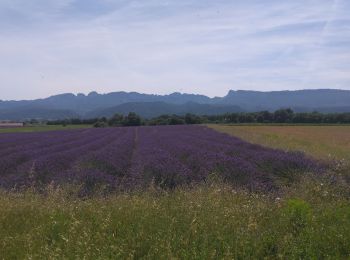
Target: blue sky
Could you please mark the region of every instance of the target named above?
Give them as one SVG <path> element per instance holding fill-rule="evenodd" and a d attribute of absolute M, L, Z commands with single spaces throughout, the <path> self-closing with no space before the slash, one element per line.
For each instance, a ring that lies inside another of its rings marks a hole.
<path fill-rule="evenodd" d="M 163 0 L 0 0 L 0 99 L 23 99 L 36 98 L 64 92 L 87 93 L 93 90 L 103 93 L 122 90 L 164 94 L 177 91 L 181 92 L 205 94 L 211 96 L 223 96 L 231 89 L 274 90 L 317 88 L 333 88 L 350 89 L 350 0 L 231 0 Z"/>

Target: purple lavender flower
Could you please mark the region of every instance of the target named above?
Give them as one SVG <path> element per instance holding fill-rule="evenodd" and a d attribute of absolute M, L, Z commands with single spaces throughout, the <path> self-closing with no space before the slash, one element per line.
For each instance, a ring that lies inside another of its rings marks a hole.
<path fill-rule="evenodd" d="M 118 189 L 132 189 L 146 186 L 153 183 L 165 188 L 173 188 L 180 185 L 203 182 L 214 173 L 227 182 L 253 189 L 276 189 L 276 180 L 285 179 L 292 179 L 295 173 L 318 172 L 325 168 L 321 164 L 299 152 L 287 152 L 248 143 L 238 138 L 227 135 L 202 126 L 183 126 L 165 126 L 86 129 L 48 132 L 42 133 L 24 133 L 0 134 L 0 187 L 9 189 L 14 187 L 36 185 L 46 185 L 53 182 L 58 184 L 71 183 L 81 183 L 87 193 L 94 189 L 95 185 L 105 185 L 109 190 Z"/>

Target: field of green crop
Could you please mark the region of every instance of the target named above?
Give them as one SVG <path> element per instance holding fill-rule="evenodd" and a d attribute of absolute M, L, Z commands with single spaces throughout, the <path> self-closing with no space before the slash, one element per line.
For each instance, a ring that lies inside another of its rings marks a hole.
<path fill-rule="evenodd" d="M 31 132 L 36 132 L 49 131 L 64 130 L 75 129 L 92 127 L 89 125 L 69 125 L 65 126 L 59 125 L 33 125 L 35 126 L 30 126 L 11 128 L 0 128 L 0 134 L 3 133 L 12 133 Z"/>
<path fill-rule="evenodd" d="M 87 259 L 131 259 L 135 258 L 156 259 L 217 259 L 350 259 L 350 190 L 348 184 L 337 178 L 337 173 L 331 172 L 322 176 L 305 176 L 287 187 L 282 187 L 278 193 L 251 193 L 244 190 L 235 189 L 217 180 L 194 187 L 184 187 L 171 191 L 167 191 L 152 187 L 147 191 L 102 196 L 97 194 L 93 197 L 81 198 L 76 195 L 75 187 L 56 188 L 49 186 L 44 193 L 38 194 L 35 190 L 23 192 L 0 192 L 0 259 L 48 259 L 52 258 Z M 350 145 L 349 140 L 350 134 L 349 127 L 303 126 L 213 126 L 218 130 L 239 136 L 249 141 L 283 149 L 301 150 L 320 159 L 349 160 Z"/>
<path fill-rule="evenodd" d="M 312 156 L 322 159 L 350 160 L 350 126 L 346 125 L 333 126 L 305 126 L 295 125 L 289 126 L 251 125 L 240 125 L 236 126 L 222 125 L 211 125 L 209 126 L 215 129 L 239 137 L 250 142 L 260 144 L 265 146 L 287 150 L 295 150 L 302 151 Z"/>

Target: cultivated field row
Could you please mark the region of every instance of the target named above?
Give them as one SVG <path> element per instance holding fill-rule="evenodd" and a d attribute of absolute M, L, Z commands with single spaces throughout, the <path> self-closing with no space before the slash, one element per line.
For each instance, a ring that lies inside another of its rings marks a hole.
<path fill-rule="evenodd" d="M 83 186 L 87 190 L 93 189 L 97 186 L 103 186 L 109 190 L 118 188 L 127 189 L 148 186 L 152 183 L 167 188 L 171 188 L 181 185 L 206 181 L 208 177 L 214 175 L 230 183 L 256 190 L 262 189 L 267 190 L 275 188 L 276 181 L 288 181 L 297 174 L 308 172 L 321 172 L 324 166 L 298 152 L 286 152 L 248 143 L 238 138 L 227 135 L 202 126 L 164 126 L 154 127 L 87 129 L 30 133 L 9 133 L 0 135 L 0 184 L 4 189 L 43 185 L 51 183 L 57 184 L 76 183 Z"/>

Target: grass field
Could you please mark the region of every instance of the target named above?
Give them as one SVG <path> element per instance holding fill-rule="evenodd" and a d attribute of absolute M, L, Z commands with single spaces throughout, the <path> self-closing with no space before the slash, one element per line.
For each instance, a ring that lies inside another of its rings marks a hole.
<path fill-rule="evenodd" d="M 173 191 L 164 191 L 152 186 L 148 191 L 109 195 L 104 197 L 98 195 L 87 198 L 80 198 L 76 195 L 75 188 L 55 188 L 48 186 L 47 191 L 40 195 L 33 191 L 19 193 L 9 192 L 0 192 L 0 258 L 7 259 L 133 259 L 214 259 L 350 259 L 350 192 L 349 185 L 335 178 L 331 174 L 320 176 L 305 176 L 290 186 L 284 187 L 277 193 L 251 193 L 244 190 L 239 190 L 215 180 L 199 186 L 179 188 Z M 219 130 L 239 136 L 252 142 L 283 149 L 301 150 L 317 158 L 328 159 L 332 158 L 349 160 L 349 126 L 212 126 Z"/>
<path fill-rule="evenodd" d="M 251 126 L 247 125 L 241 126 L 215 125 L 211 125 L 209 126 L 215 129 L 239 137 L 250 142 L 260 144 L 265 146 L 287 150 L 295 150 L 302 151 L 308 154 L 321 159 L 335 159 L 340 160 L 344 159 L 350 161 L 350 126 L 279 126 L 259 125 Z"/>
<path fill-rule="evenodd" d="M 66 130 L 72 129 L 87 128 L 92 126 L 90 125 L 69 125 L 65 126 L 59 125 L 37 125 L 33 126 L 29 126 L 12 128 L 0 128 L 0 134 L 3 133 L 12 133 L 31 132 L 38 132 L 47 131 Z"/>

